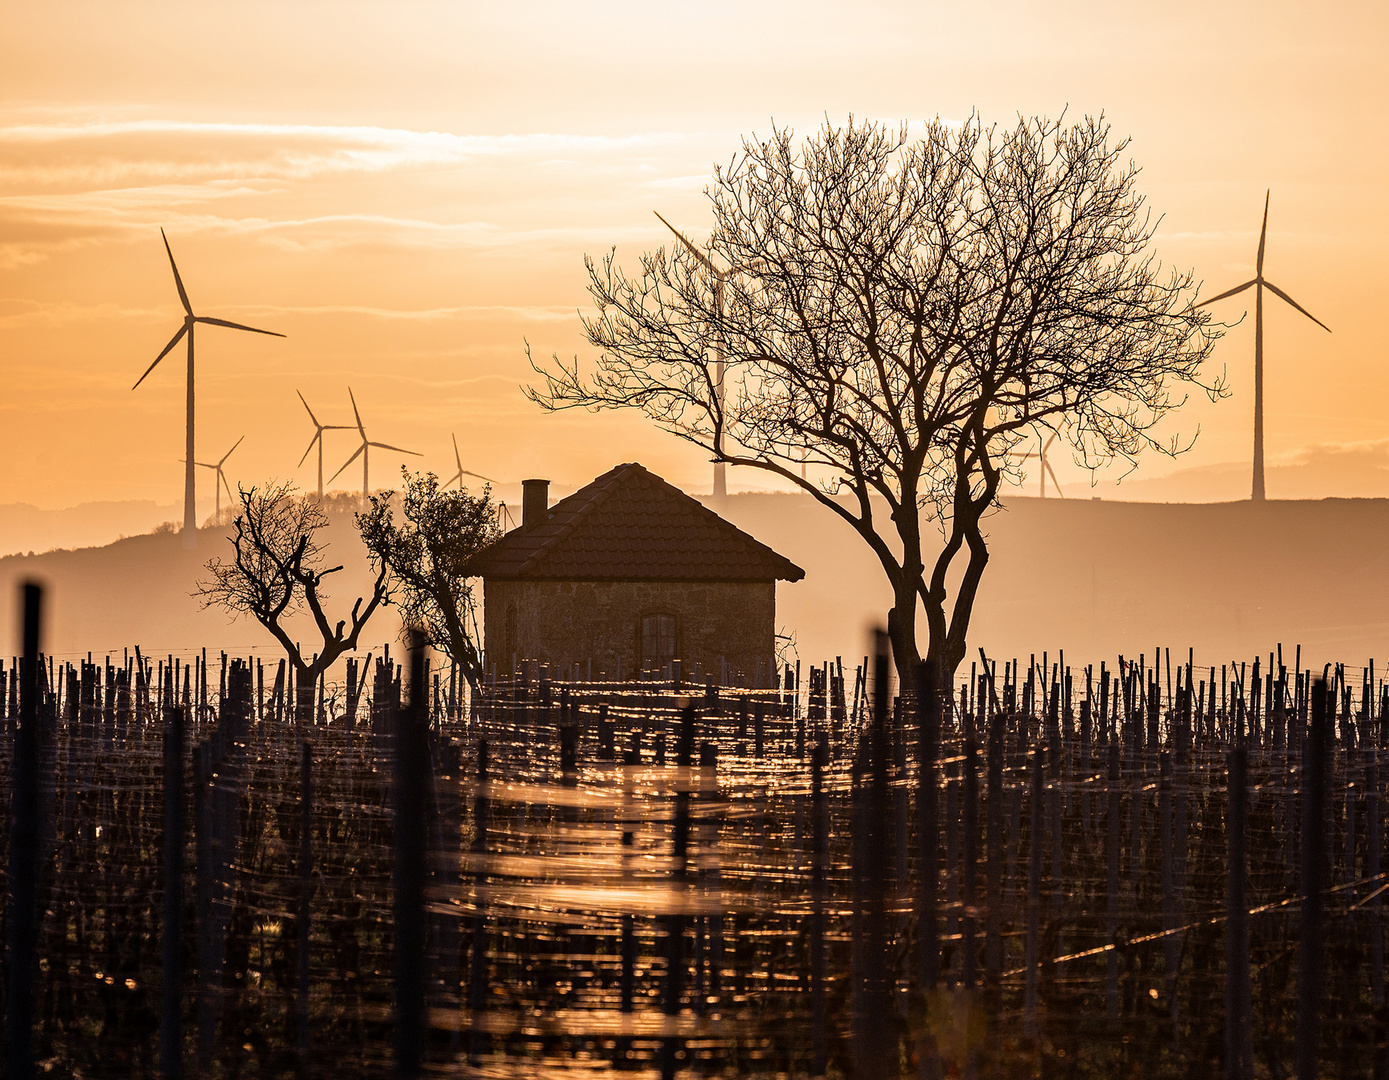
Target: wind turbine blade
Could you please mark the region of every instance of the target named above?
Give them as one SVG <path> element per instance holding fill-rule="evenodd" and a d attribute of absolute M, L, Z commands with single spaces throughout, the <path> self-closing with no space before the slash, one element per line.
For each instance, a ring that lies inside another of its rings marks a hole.
<path fill-rule="evenodd" d="M 137 388 L 144 379 L 177 344 L 188 331 L 190 325 L 186 322 L 163 349 L 146 371 L 134 385 L 132 389 Z"/>
<path fill-rule="evenodd" d="M 161 226 L 161 234 L 171 266 L 182 305 L 188 315 L 193 316 L 191 305 L 182 281 L 164 231 Z"/>
<path fill-rule="evenodd" d="M 1202 307 L 1237 294 L 1246 290 L 1256 284 L 1258 280 L 1257 278 L 1247 282 L 1194 305 L 1194 307 Z"/>
<path fill-rule="evenodd" d="M 365 449 L 367 444 L 363 443 L 345 463 L 330 477 L 328 482 L 330 482 L 338 476 L 362 454 Z"/>
<path fill-rule="evenodd" d="M 366 445 L 376 448 L 389 450 L 414 456 L 422 456 L 421 453 L 408 450 L 387 444 L 383 444 L 378 442 L 369 442 Z"/>
<path fill-rule="evenodd" d="M 314 447 L 315 443 L 321 438 L 322 427 L 314 435 L 296 468 L 301 467 Z"/>
<path fill-rule="evenodd" d="M 221 319 L 209 317 L 195 317 L 196 322 L 256 333 L 271 336 L 286 337 L 286 335 L 276 332 L 256 328 Z"/>
<path fill-rule="evenodd" d="M 677 229 L 666 220 L 659 212 L 653 211 L 658 218 L 675 235 L 694 258 L 712 274 L 720 276 L 718 272 L 709 259 L 700 251 Z"/>
<path fill-rule="evenodd" d="M 296 393 L 299 397 L 307 412 L 315 426 L 321 430 L 322 426 L 318 422 L 315 416 L 300 392 L 296 388 Z"/>
<path fill-rule="evenodd" d="M 463 470 L 461 464 L 461 456 L 460 456 L 456 441 L 456 435 L 451 433 L 452 444 L 455 451 L 456 465 L 459 471 L 459 476 L 461 477 Z"/>
<path fill-rule="evenodd" d="M 466 470 L 461 470 L 462 474 L 484 480 L 489 483 L 496 483 L 496 481 L 477 473 Z"/>
<path fill-rule="evenodd" d="M 443 486 L 446 488 L 457 480 L 460 484 L 460 488 L 462 485 L 462 471 L 457 473 L 444 482 Z"/>
<path fill-rule="evenodd" d="M 1050 448 L 1057 437 L 1057 433 L 1053 432 L 1047 440 L 1043 449 L 1043 453 Z"/>
<path fill-rule="evenodd" d="M 358 409 L 355 402 L 355 398 L 349 385 L 349 395 L 353 408 L 356 421 L 356 425 L 361 434 L 365 443 L 366 438 L 363 426 Z"/>
<path fill-rule="evenodd" d="M 1261 279 L 1263 268 L 1266 240 L 1267 221 L 1269 205 L 1269 198 L 1271 191 L 1266 191 L 1266 200 L 1256 262 L 1256 273 Z"/>
<path fill-rule="evenodd" d="M 1287 294 L 1277 287 L 1269 282 L 1265 281 L 1264 286 L 1328 332 L 1331 332 L 1329 327 L 1313 316 Z"/>
<path fill-rule="evenodd" d="M 228 497 L 229 501 L 234 501 L 232 493 L 223 471 L 219 467 L 217 474 Z"/>
<path fill-rule="evenodd" d="M 219 469 L 224 462 L 229 458 L 234 451 L 244 440 L 245 436 L 243 435 L 223 457 L 218 464 Z"/>
<path fill-rule="evenodd" d="M 1049 462 L 1044 463 L 1047 474 L 1051 479 L 1058 496 L 1062 498 L 1065 498 L 1055 474 Z"/>

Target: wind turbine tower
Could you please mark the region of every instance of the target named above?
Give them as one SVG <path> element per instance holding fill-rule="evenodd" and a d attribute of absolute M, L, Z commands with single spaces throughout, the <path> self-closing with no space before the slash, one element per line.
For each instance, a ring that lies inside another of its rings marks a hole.
<path fill-rule="evenodd" d="M 323 444 L 322 433 L 327 430 L 351 430 L 351 425 L 324 425 L 318 422 L 315 416 L 300 391 L 296 391 L 316 429 L 313 437 L 296 468 L 301 466 L 317 443 L 317 496 L 319 503 L 323 502 Z"/>
<path fill-rule="evenodd" d="M 1263 398 L 1263 289 L 1267 289 L 1329 332 L 1330 328 L 1313 316 L 1287 294 L 1264 278 L 1263 273 L 1269 200 L 1270 193 L 1266 192 L 1266 200 L 1256 260 L 1256 274 L 1253 279 L 1194 305 L 1201 308 L 1254 287 L 1256 291 L 1254 421 L 1253 477 L 1251 500 L 1258 502 L 1265 500 Z"/>
<path fill-rule="evenodd" d="M 456 441 L 456 436 L 451 434 L 457 467 L 457 473 L 442 485 L 446 488 L 456 481 L 459 486 L 460 490 L 464 487 L 462 479 L 465 475 L 481 479 L 488 483 L 496 483 L 496 482 L 480 474 L 463 469 L 459 452 Z"/>
<path fill-rule="evenodd" d="M 194 328 L 198 323 L 280 337 L 285 335 L 217 318 L 195 315 L 182 281 L 165 234 L 161 228 L 161 233 L 171 266 L 179 298 L 185 312 L 183 325 L 131 389 L 137 388 L 166 355 L 186 336 L 187 340 L 185 489 L 183 544 L 184 549 L 195 549 L 197 545 L 197 533 L 195 503 L 195 395 Z"/>
<path fill-rule="evenodd" d="M 1039 458 L 1039 475 L 1040 483 L 1039 496 L 1043 499 L 1047 497 L 1046 480 L 1049 475 L 1057 495 L 1061 498 L 1065 498 L 1058 481 L 1047 457 L 1047 452 L 1058 436 L 1054 431 L 1044 444 L 1038 432 L 1038 450 L 1021 453 L 1014 452 L 1007 455 L 1022 460 L 1034 458 Z"/>
<path fill-rule="evenodd" d="M 352 391 L 349 386 L 349 396 L 352 402 L 356 424 L 362 440 L 358 448 L 330 479 L 329 483 L 345 470 L 359 455 L 363 459 L 363 483 L 362 506 L 363 512 L 367 509 L 369 501 L 369 449 L 374 447 L 414 456 L 422 456 L 418 453 L 394 446 L 368 440 Z"/>

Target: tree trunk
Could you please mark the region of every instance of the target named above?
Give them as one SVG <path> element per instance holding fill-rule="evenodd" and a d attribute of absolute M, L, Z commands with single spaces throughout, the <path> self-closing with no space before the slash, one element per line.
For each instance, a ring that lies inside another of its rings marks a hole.
<path fill-rule="evenodd" d="M 913 687 L 920 656 L 917 644 L 916 626 L 917 604 L 917 594 L 914 586 L 908 582 L 895 587 L 894 605 L 888 612 L 888 633 L 892 646 L 894 664 L 900 687 Z"/>

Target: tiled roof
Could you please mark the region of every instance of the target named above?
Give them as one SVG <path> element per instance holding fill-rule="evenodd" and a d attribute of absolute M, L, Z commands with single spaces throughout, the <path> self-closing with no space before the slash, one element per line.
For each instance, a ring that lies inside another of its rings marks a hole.
<path fill-rule="evenodd" d="M 562 580 L 762 581 L 802 579 L 805 571 L 637 463 L 621 464 L 551 507 L 545 523 L 513 530 L 473 560 L 467 572 L 486 578 Z"/>

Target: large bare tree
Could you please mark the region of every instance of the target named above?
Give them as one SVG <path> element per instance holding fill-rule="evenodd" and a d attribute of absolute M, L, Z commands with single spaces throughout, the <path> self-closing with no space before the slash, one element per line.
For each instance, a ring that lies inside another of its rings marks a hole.
<path fill-rule="evenodd" d="M 964 658 L 971 612 L 989 555 L 984 516 L 996 503 L 1001 479 L 1019 466 L 1007 453 L 1018 441 L 1046 427 L 1066 436 L 1079 462 L 1090 467 L 1151 448 L 1174 454 L 1183 446 L 1156 438 L 1153 427 L 1196 386 L 1219 395 L 1220 381 L 1203 382 L 1201 371 L 1217 336 L 1205 314 L 1192 308 L 1192 276 L 1164 270 L 1152 253 L 1154 226 L 1135 187 L 1138 173 L 1102 117 L 1076 123 L 1022 118 L 1011 128 L 929 123 L 921 136 L 851 119 L 800 142 L 786 129 L 752 140 L 708 189 L 714 223 L 705 253 L 663 249 L 642 256 L 637 274 L 625 273 L 613 254 L 586 262 L 597 313 L 583 320 L 589 342 L 600 351 L 592 371 L 575 361 L 532 364 L 545 381 L 527 392 L 542 408 L 637 408 L 661 427 L 727 462 L 773 474 L 802 488 L 856 529 L 881 563 L 894 595 L 887 622 L 899 671 L 905 677 L 921 658 L 916 622 L 922 614 L 929 634 L 925 657 L 947 676 Z M 715 356 L 727 358 L 722 388 Z"/>
<path fill-rule="evenodd" d="M 359 635 L 376 609 L 391 598 L 384 566 L 376 574 L 371 599 L 357 598 L 348 619 L 332 624 L 324 611 L 324 580 L 343 567 L 324 568 L 321 548 L 315 536 L 328 522 L 317 500 L 297 497 L 291 484 L 285 483 L 238 490 L 243 510 L 234 523 L 231 539 L 235 555 L 229 562 L 215 557 L 206 565 L 210 576 L 199 583 L 197 593 L 205 606 L 220 606 L 233 615 L 252 615 L 279 642 L 296 674 L 296 712 L 300 719 L 311 719 L 316 681 L 343 653 L 357 648 Z M 290 617 L 305 610 L 311 615 L 322 644 L 308 659 L 286 625 Z"/>

